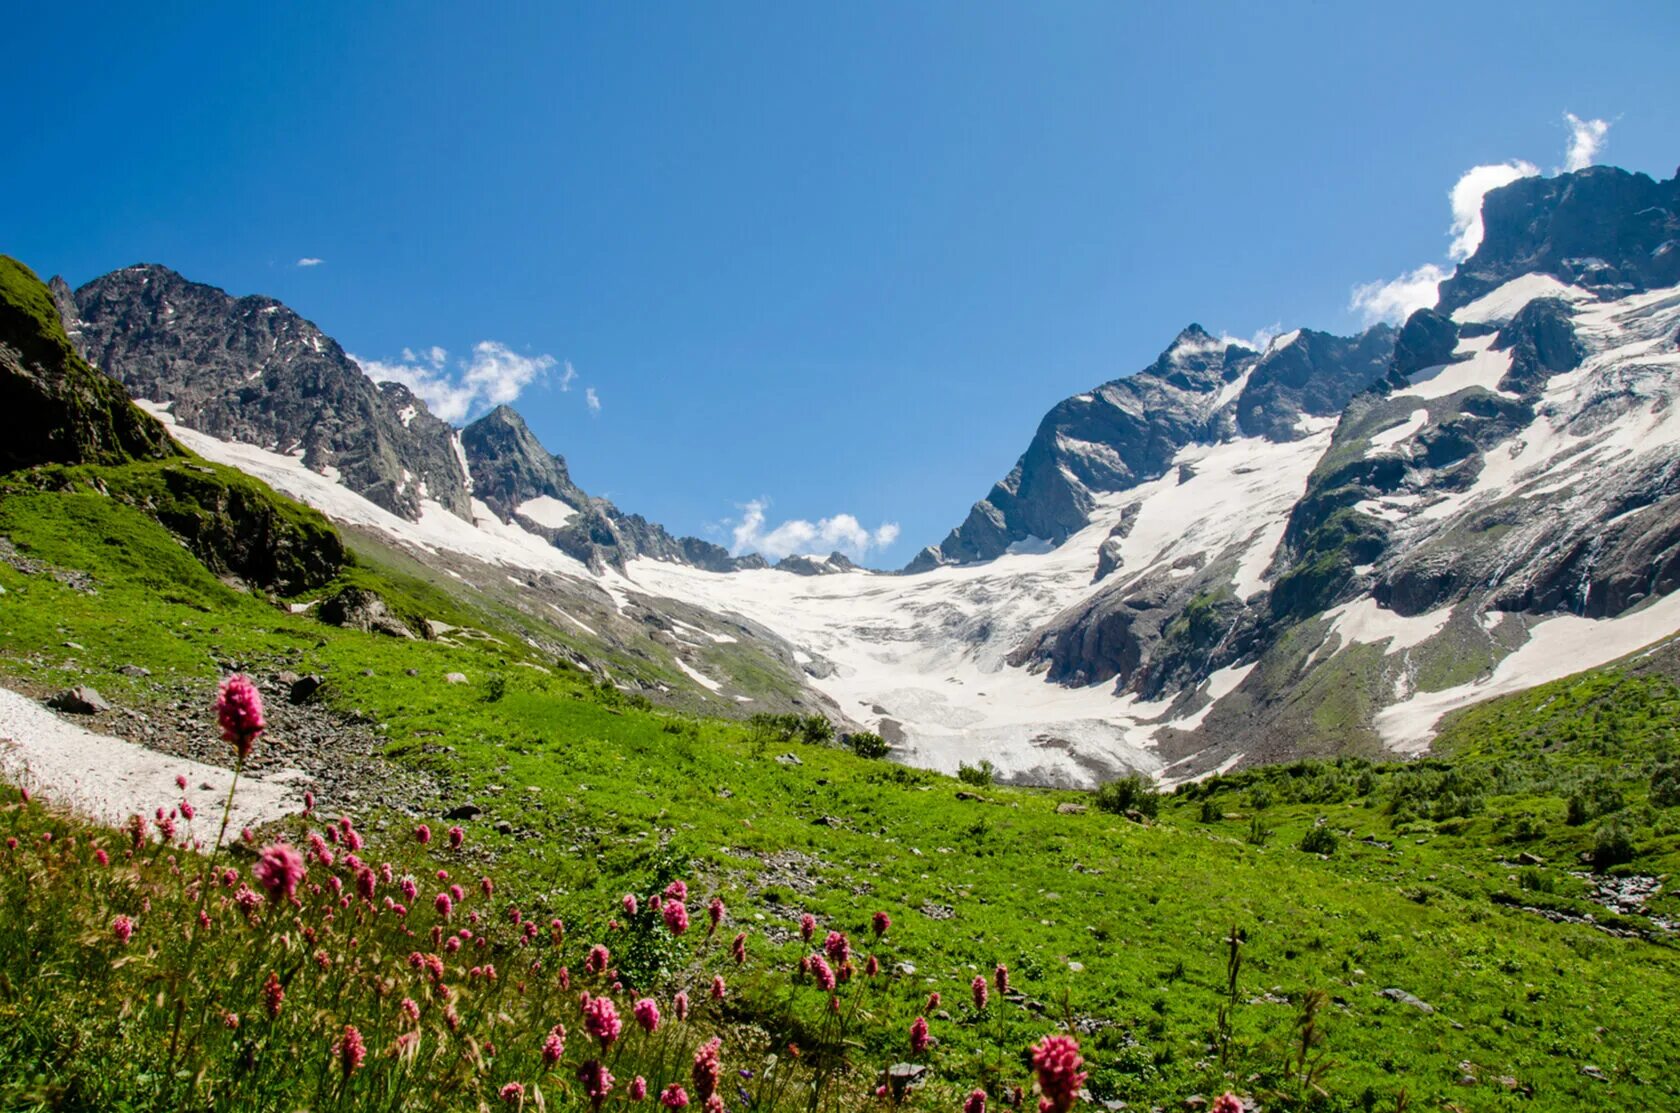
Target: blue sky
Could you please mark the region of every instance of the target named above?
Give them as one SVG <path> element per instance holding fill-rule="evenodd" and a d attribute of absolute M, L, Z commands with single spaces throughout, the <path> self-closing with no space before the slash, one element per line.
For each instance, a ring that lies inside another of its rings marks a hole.
<path fill-rule="evenodd" d="M 1469 168 L 1522 160 L 1549 174 L 1565 163 L 1570 113 L 1610 123 L 1596 158 L 1667 178 L 1680 160 L 1680 4 L 1254 5 L 972 4 L 485 5 L 490 11 L 395 5 L 133 6 L 28 5 L 8 15 L 17 48 L 0 73 L 8 171 L 0 178 L 0 249 L 77 284 L 120 265 L 151 260 L 235 292 L 279 296 L 364 359 L 447 380 L 470 415 L 507 393 L 583 486 L 676 529 L 729 542 L 743 522 L 768 546 L 867 534 L 869 563 L 893 567 L 944 535 L 1015 461 L 1046 409 L 1063 397 L 1144 366 L 1190 320 L 1246 337 L 1270 325 L 1358 329 L 1353 288 L 1450 262 L 1450 190 Z"/>

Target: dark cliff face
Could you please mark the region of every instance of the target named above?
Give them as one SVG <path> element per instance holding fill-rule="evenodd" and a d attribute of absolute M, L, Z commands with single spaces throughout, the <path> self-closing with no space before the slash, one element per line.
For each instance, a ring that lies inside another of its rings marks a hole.
<path fill-rule="evenodd" d="M 87 360 L 122 383 L 132 396 L 171 405 L 171 414 L 182 424 L 216 437 L 300 455 L 315 470 L 337 469 L 346 486 L 400 516 L 417 519 L 423 496 L 459 515 L 470 518 L 466 479 L 451 441 L 452 431 L 402 387 L 375 385 L 330 337 L 277 301 L 262 296 L 233 297 L 215 287 L 191 282 L 163 266 L 141 265 L 113 272 L 83 286 L 73 294 L 75 318 L 66 324 Z"/>
<path fill-rule="evenodd" d="M 555 498 L 578 511 L 588 508 L 589 497 L 571 481 L 564 459 L 545 450 L 517 412 L 503 404 L 461 429 L 461 443 L 470 467 L 474 495 L 482 500 L 503 520 L 510 519 L 520 503 L 539 497 Z"/>
<path fill-rule="evenodd" d="M 132 405 L 122 387 L 96 372 L 76 353 L 62 327 L 54 294 L 24 264 L 0 255 L 0 412 L 5 414 L 6 432 L 0 439 L 0 472 L 50 463 L 71 464 L 118 464 L 141 459 L 168 459 L 180 452 L 161 424 Z"/>
<path fill-rule="evenodd" d="M 1680 284 L 1680 176 L 1663 182 L 1613 167 L 1597 166 L 1555 177 L 1529 177 L 1489 192 L 1483 200 L 1484 237 L 1478 248 L 1440 288 L 1438 311 L 1448 314 L 1523 273 L 1545 274 L 1609 298 Z"/>

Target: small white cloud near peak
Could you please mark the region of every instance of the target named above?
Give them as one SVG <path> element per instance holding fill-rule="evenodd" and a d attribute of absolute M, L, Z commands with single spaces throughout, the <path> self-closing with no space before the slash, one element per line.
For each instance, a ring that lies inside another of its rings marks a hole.
<path fill-rule="evenodd" d="M 1435 306 L 1438 299 L 1438 286 L 1451 272 L 1434 264 L 1425 264 L 1416 269 L 1389 280 L 1357 285 L 1352 292 L 1349 308 L 1358 312 L 1367 327 L 1384 322 L 1399 325 L 1417 309 Z"/>
<path fill-rule="evenodd" d="M 598 416 L 602 408 L 602 404 L 598 394 L 594 387 L 587 387 L 585 390 L 585 399 L 588 410 L 592 416 Z"/>
<path fill-rule="evenodd" d="M 475 345 L 470 358 L 456 360 L 450 368 L 447 351 L 437 345 L 418 353 L 406 347 L 398 361 L 387 362 L 350 357 L 375 381 L 396 381 L 408 387 L 438 417 L 450 423 L 459 422 L 478 409 L 511 402 L 558 363 L 549 355 L 526 356 L 499 342 L 485 340 Z"/>
<path fill-rule="evenodd" d="M 873 531 L 866 528 L 851 513 L 841 513 L 812 522 L 804 519 L 789 519 L 767 529 L 767 500 L 755 499 L 741 506 L 742 518 L 733 524 L 731 552 L 735 555 L 755 551 L 770 559 L 779 559 L 792 555 L 826 555 L 836 550 L 856 559 L 862 559 L 870 550 L 889 547 L 897 540 L 901 530 L 896 522 L 886 522 Z"/>
<path fill-rule="evenodd" d="M 1605 144 L 1611 122 L 1603 119 L 1583 119 L 1567 111 L 1564 118 L 1570 129 L 1571 134 L 1563 169 L 1571 172 L 1583 169 L 1595 163 Z"/>
<path fill-rule="evenodd" d="M 295 266 L 299 268 L 311 268 L 321 265 L 325 260 L 315 257 L 302 257 L 297 260 Z"/>
<path fill-rule="evenodd" d="M 577 372 L 569 360 L 563 363 L 558 382 L 559 389 L 563 392 L 569 392 L 573 383 L 577 377 Z"/>

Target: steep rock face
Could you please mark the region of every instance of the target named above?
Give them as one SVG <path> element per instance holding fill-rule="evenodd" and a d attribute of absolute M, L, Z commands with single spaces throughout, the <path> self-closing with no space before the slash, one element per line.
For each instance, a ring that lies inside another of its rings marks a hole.
<path fill-rule="evenodd" d="M 1483 201 L 1484 236 L 1476 252 L 1440 287 L 1438 312 L 1450 313 L 1522 274 L 1544 274 L 1610 299 L 1680 283 L 1680 175 L 1663 182 L 1613 167 L 1596 166 L 1557 177 L 1526 177 L 1487 194 Z"/>
<path fill-rule="evenodd" d="M 597 570 L 611 566 L 622 571 L 628 561 L 642 555 L 721 572 L 766 566 L 760 556 L 733 558 L 724 547 L 693 537 L 673 537 L 663 527 L 638 515 L 623 513 L 608 500 L 590 497 L 572 481 L 564 459 L 545 450 L 517 412 L 504 404 L 464 428 L 460 434 L 462 450 L 470 470 L 473 496 L 481 499 L 504 521 L 518 519 L 523 527 L 546 537 L 558 548 Z"/>
<path fill-rule="evenodd" d="M 120 386 L 90 368 L 73 348 L 62 327 L 53 293 L 22 263 L 0 255 L 0 412 L 5 414 L 6 432 L 0 439 L 0 472 L 49 463 L 76 464 L 117 464 L 139 459 L 165 459 L 180 453 L 161 424 L 133 406 Z"/>
<path fill-rule="evenodd" d="M 1277 440 L 1293 440 L 1301 435 L 1300 417 L 1336 418 L 1354 395 L 1379 380 L 1387 370 L 1397 336 L 1391 327 L 1379 325 L 1353 337 L 1341 337 L 1311 330 L 1301 330 L 1274 343 L 1250 375 L 1236 403 L 1237 427 L 1243 434 Z"/>
<path fill-rule="evenodd" d="M 466 478 L 450 439 L 451 431 L 403 387 L 377 387 L 331 338 L 279 302 L 262 296 L 235 298 L 214 287 L 189 281 L 163 266 L 141 265 L 113 272 L 83 286 L 73 294 L 75 317 L 66 323 L 84 357 L 123 384 L 132 396 L 169 404 L 174 417 L 183 424 L 219 438 L 257 445 L 286 454 L 301 453 L 306 465 L 322 473 L 334 468 L 346 486 L 396 514 L 414 520 L 427 498 L 470 520 Z M 60 292 L 60 310 L 70 308 Z"/>
<path fill-rule="evenodd" d="M 545 450 L 517 412 L 503 404 L 460 430 L 461 443 L 471 472 L 473 494 L 484 501 L 502 520 L 509 520 L 521 504 L 540 497 L 554 499 L 575 511 L 587 509 L 590 498 L 571 481 L 564 459 Z"/>
<path fill-rule="evenodd" d="M 1192 443 L 1216 442 L 1239 434 L 1289 442 L 1306 434 L 1303 418 L 1333 418 L 1354 394 L 1375 382 L 1387 370 L 1395 331 L 1382 325 L 1350 339 L 1301 329 L 1275 340 L 1264 354 L 1214 337 L 1193 323 L 1147 369 L 1060 402 L 1046 415 L 1025 454 L 1011 471 L 940 545 L 923 550 L 904 571 L 914 573 L 947 564 L 993 559 L 1017 543 L 1034 539 L 1059 544 L 1088 524 L 1100 496 L 1124 491 L 1165 474 L 1179 450 Z"/>

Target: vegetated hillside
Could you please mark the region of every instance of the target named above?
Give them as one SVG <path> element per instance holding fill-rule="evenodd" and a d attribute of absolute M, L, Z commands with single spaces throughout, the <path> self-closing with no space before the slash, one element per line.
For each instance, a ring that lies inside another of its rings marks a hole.
<path fill-rule="evenodd" d="M 1656 1109 L 1680 1100 L 1671 1004 L 1680 982 L 1672 927 L 1680 908 L 1661 885 L 1680 852 L 1668 732 L 1677 695 L 1658 655 L 1466 712 L 1444 743 L 1463 756 L 1413 765 L 1295 764 L 1225 777 L 1159 799 L 1137 782 L 1093 796 L 956 780 L 802 742 L 778 720 L 744 724 L 662 712 L 530 646 L 493 616 L 457 606 L 448 620 L 476 635 L 427 641 L 332 627 L 223 584 L 148 516 L 87 489 L 13 492 L 2 496 L 0 677 L 34 693 L 91 682 L 117 706 L 93 726 L 228 764 L 207 709 L 218 675 L 234 665 L 258 678 L 277 724 L 255 756 L 306 770 L 322 824 L 348 813 L 371 841 L 360 856 L 422 875 L 441 864 L 469 880 L 485 873 L 528 920 L 566 920 L 572 971 L 594 941 L 631 953 L 607 924 L 624 892 L 650 894 L 675 874 L 724 900 L 749 956 L 738 970 L 724 948 L 679 947 L 651 924 L 640 937 L 665 949 L 668 970 L 632 980 L 670 1015 L 673 990 L 724 973 L 729 991 L 682 1039 L 724 1036 L 724 1067 L 761 1073 L 788 1042 L 819 1047 L 824 996 L 796 977 L 798 917 L 806 911 L 882 958 L 886 973 L 845 992 L 869 993 L 843 1072 L 854 1109 L 888 1063 L 911 1060 L 931 1070 L 910 1108 L 952 1108 L 977 1084 L 1000 1096 L 1032 1081 L 1020 1050 L 1064 1026 L 1081 1041 L 1093 1097 L 1145 1106 L 1233 1088 L 1274 1108 L 1391 1109 L 1404 1089 L 1413 1108 Z M 243 1017 L 237 1035 L 204 1036 L 189 1070 L 200 1095 L 249 1107 L 383 1106 L 401 1091 L 414 1109 L 472 1106 L 519 1080 L 562 1109 L 580 1102 L 569 1074 L 544 1074 L 538 1054 L 550 1020 L 531 1011 L 531 954 L 504 929 L 447 962 L 467 1035 L 451 1033 L 439 1002 L 425 998 L 423 1058 L 408 1066 L 371 1043 L 366 1067 L 339 1093 L 331 1057 L 346 1022 L 391 1039 L 399 996 L 367 997 L 374 973 L 410 983 L 406 954 L 371 924 L 358 974 L 316 975 L 315 949 L 347 962 L 341 934 L 245 946 L 235 913 L 215 905 L 218 927 L 199 960 L 220 990 L 192 1016 L 210 1033 L 224 1008 Z M 46 812 L 7 811 L 30 851 L 4 877 L 7 994 L 0 996 L 0 1048 L 8 1107 L 180 1108 L 179 1092 L 164 1085 L 170 1009 L 152 1004 L 179 951 L 153 949 L 168 902 L 139 911 L 140 888 L 19 885 L 19 878 L 49 869 L 39 834 L 88 836 Z M 1232 926 L 1243 939 L 1225 1068 L 1214 1048 Z M 440 862 L 405 841 L 415 823 L 464 826 L 464 853 Z M 265 1036 L 261 972 L 245 962 L 271 964 L 288 982 L 286 1027 Z M 1017 992 L 975 1013 L 967 985 L 1003 961 Z M 1288 1066 L 1304 1010 L 1310 1012 L 1323 1073 Z M 140 923 L 129 950 L 115 951 L 108 921 L 121 913 Z M 244 1048 L 264 1056 L 259 1090 L 238 1089 Z M 938 1044 L 911 1056 L 905 1032 L 923 1014 Z M 324 678 L 310 703 L 291 705 L 289 674 Z M 259 835 L 304 844 L 311 820 L 295 818 Z M 410 913 L 423 940 L 434 915 L 426 889 Z M 885 943 L 867 943 L 874 911 L 893 920 Z M 400 597 L 402 578 L 366 566 L 388 596 Z M 494 989 L 467 969 L 489 962 L 502 972 Z M 572 1024 L 573 1055 L 588 1055 L 589 1036 Z M 276 1051 L 301 1069 L 275 1070 Z"/>

